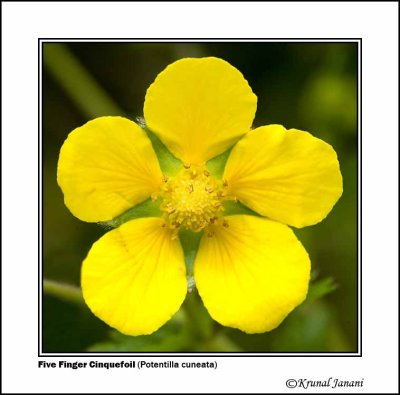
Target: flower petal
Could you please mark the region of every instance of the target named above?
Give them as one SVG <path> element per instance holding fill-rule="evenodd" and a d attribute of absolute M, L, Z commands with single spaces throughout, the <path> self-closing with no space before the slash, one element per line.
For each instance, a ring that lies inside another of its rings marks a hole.
<path fill-rule="evenodd" d="M 342 178 L 336 154 L 333 148 L 328 144 L 306 132 L 294 129 L 288 130 L 279 125 L 271 125 L 258 128 L 247 134 L 233 149 L 225 167 L 224 177 L 228 183 L 229 193 L 235 196 L 244 204 L 260 214 L 289 225 L 300 228 L 306 226 L 316 224 L 326 217 L 342 194 Z"/>
<path fill-rule="evenodd" d="M 100 117 L 89 122 L 71 132 L 61 148 L 58 166 L 58 182 L 64 194 L 65 204 L 75 216 L 84 221 L 93 222 L 110 220 L 137 204 L 143 201 L 158 190 L 162 177 L 158 161 L 150 141 L 144 131 L 133 122 L 121 117 Z"/>
<path fill-rule="evenodd" d="M 89 307 L 95 315 L 124 334 L 131 335 L 140 335 L 152 333 L 169 320 L 178 309 L 184 300 L 187 290 L 187 284 L 183 252 L 178 239 L 172 240 L 170 231 L 162 227 L 162 220 L 158 218 L 142 218 L 128 222 L 106 234 L 93 245 L 82 266 L 81 281 L 84 299 Z"/>
<path fill-rule="evenodd" d="M 227 62 L 217 58 L 187 58 L 176 61 L 159 74 L 154 82 L 149 88 L 146 95 L 144 107 L 144 114 L 148 127 L 155 132 L 171 152 L 185 163 L 202 164 L 207 160 L 223 152 L 232 145 L 244 134 L 249 131 L 256 111 L 257 98 L 254 94 L 241 73 Z"/>
<path fill-rule="evenodd" d="M 238 215 L 225 217 L 229 227 L 215 226 L 213 237 L 203 236 L 195 261 L 194 274 L 197 288 L 202 299 L 211 316 L 222 325 L 233 327 L 249 333 L 260 333 L 271 330 L 278 326 L 291 311 L 306 298 L 310 273 L 310 262 L 307 253 L 290 228 L 285 225 L 259 217 Z"/>

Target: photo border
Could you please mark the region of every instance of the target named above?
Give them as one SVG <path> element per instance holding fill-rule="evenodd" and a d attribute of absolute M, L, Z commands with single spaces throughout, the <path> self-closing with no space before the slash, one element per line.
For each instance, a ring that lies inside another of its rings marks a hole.
<path fill-rule="evenodd" d="M 362 128 L 362 98 L 361 94 L 362 82 L 362 38 L 314 38 L 310 39 L 304 38 L 228 38 L 203 38 L 167 38 L 163 39 L 155 38 L 150 39 L 108 38 L 38 38 L 38 157 L 38 177 L 39 181 L 38 192 L 38 273 L 38 357 L 131 357 L 362 357 L 362 234 L 362 200 L 361 196 L 362 146 L 361 134 Z M 72 42 L 91 43 L 148 43 L 162 44 L 171 43 L 251 43 L 270 42 L 299 43 L 357 43 L 357 101 L 356 105 L 357 119 L 357 227 L 356 235 L 357 241 L 356 267 L 357 271 L 357 352 L 264 352 L 260 351 L 246 352 L 125 352 L 80 352 L 74 353 L 42 352 L 43 340 L 43 226 L 43 161 L 42 157 L 43 133 L 43 44 L 50 43 L 74 43 Z"/>

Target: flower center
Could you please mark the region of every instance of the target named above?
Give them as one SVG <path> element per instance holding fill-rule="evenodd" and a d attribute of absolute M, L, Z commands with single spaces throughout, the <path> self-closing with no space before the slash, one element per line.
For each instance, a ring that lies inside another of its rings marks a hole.
<path fill-rule="evenodd" d="M 188 165 L 184 165 L 185 168 L 176 176 L 170 179 L 164 178 L 163 196 L 163 200 L 160 206 L 161 210 L 165 211 L 165 216 L 166 223 L 170 228 L 175 229 L 182 227 L 196 232 L 200 231 L 210 224 L 214 223 L 219 217 L 224 208 L 221 202 L 224 196 L 224 185 L 212 178 L 205 167 L 195 167 Z"/>

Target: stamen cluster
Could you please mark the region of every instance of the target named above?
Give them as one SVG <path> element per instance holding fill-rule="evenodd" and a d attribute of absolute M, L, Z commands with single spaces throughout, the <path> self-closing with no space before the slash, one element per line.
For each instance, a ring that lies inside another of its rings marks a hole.
<path fill-rule="evenodd" d="M 173 229 L 183 228 L 198 232 L 218 220 L 223 209 L 222 200 L 226 194 L 224 192 L 225 186 L 211 177 L 209 171 L 204 167 L 196 167 L 185 164 L 183 170 L 176 176 L 169 179 L 164 177 L 164 183 L 162 195 L 163 199 L 160 208 L 166 213 L 164 217 L 168 226 Z"/>

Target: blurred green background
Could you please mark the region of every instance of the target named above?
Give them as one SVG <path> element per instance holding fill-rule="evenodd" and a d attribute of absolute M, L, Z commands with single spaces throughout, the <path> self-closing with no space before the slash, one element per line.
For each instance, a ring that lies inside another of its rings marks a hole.
<path fill-rule="evenodd" d="M 45 278 L 43 304 L 43 352 L 123 351 L 134 352 L 156 351 L 267 352 L 357 352 L 357 43 L 351 43 L 150 43 L 43 43 L 43 99 L 43 273 Z M 318 225 L 295 231 L 309 253 L 312 264 L 312 281 L 308 298 L 276 329 L 266 334 L 248 335 L 237 330 L 220 326 L 209 317 L 196 292 L 189 294 L 182 309 L 169 323 L 150 336 L 129 337 L 118 333 L 91 314 L 82 301 L 79 288 L 80 266 L 91 246 L 107 229 L 80 221 L 71 214 L 63 203 L 63 195 L 56 182 L 56 170 L 59 151 L 69 132 L 93 118 L 104 115 L 124 115 L 133 120 L 142 114 L 146 89 L 167 65 L 179 58 L 213 56 L 225 59 L 242 72 L 259 100 L 254 126 L 276 123 L 307 131 L 331 144 L 337 152 L 344 181 L 344 194 L 328 217 Z"/>

